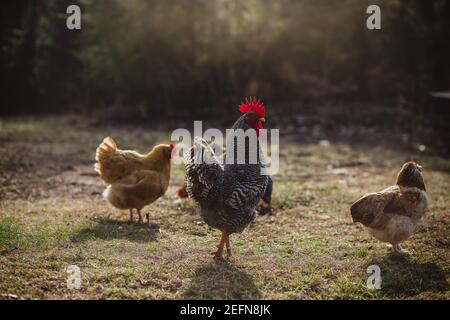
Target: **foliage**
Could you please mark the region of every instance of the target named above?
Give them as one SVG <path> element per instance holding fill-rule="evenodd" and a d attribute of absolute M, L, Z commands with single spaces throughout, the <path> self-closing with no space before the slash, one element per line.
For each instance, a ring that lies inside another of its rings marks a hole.
<path fill-rule="evenodd" d="M 359 97 L 372 99 L 404 97 L 414 99 L 426 96 L 430 90 L 448 89 L 450 84 L 449 43 L 450 3 L 446 1 L 378 1 L 382 11 L 382 30 L 368 31 L 365 24 L 368 1 L 352 0 L 335 1 L 289 0 L 264 1 L 260 0 L 175 0 L 171 1 L 153 0 L 108 1 L 28 0 L 20 3 L 6 2 L 1 37 L 2 46 L 0 67 L 6 95 L 2 95 L 3 113 L 89 110 L 115 105 L 138 108 L 142 113 L 170 117 L 196 116 L 216 106 L 236 105 L 243 96 L 257 95 L 266 100 L 290 103 L 299 99 L 306 101 L 330 98 L 344 99 Z M 70 31 L 65 27 L 66 6 L 76 3 L 82 8 L 82 31 Z"/>

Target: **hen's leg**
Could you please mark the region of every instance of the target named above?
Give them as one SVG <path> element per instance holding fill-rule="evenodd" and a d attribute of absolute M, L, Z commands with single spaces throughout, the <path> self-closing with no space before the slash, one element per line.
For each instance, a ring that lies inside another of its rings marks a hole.
<path fill-rule="evenodd" d="M 138 215 L 139 215 L 139 219 L 138 222 L 142 222 L 143 220 L 142 221 L 142 216 L 140 210 L 141 209 L 137 209 Z"/>
<path fill-rule="evenodd" d="M 393 244 L 392 247 L 394 252 L 400 254 L 407 254 L 408 252 L 408 251 L 403 249 L 400 245 L 401 244 Z"/>
<path fill-rule="evenodd" d="M 218 250 L 210 254 L 214 255 L 214 258 L 218 260 L 223 260 L 223 249 L 226 242 L 227 234 L 223 230 L 220 242 L 218 246 Z"/>
<path fill-rule="evenodd" d="M 147 223 L 149 223 L 149 214 L 147 211 L 146 215 Z"/>
<path fill-rule="evenodd" d="M 227 256 L 226 254 L 227 259 L 231 258 L 232 257 L 232 253 L 230 241 L 230 236 L 231 235 L 227 234 L 226 239 L 226 244 Z"/>
<path fill-rule="evenodd" d="M 130 209 L 130 216 L 129 220 L 132 221 L 133 221 L 133 209 Z"/>

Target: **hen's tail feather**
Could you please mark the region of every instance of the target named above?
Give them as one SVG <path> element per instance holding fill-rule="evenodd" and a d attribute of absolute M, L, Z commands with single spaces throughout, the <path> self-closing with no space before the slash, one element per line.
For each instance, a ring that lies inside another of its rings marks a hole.
<path fill-rule="evenodd" d="M 95 171 L 97 172 L 102 176 L 103 171 L 102 166 L 102 162 L 105 158 L 107 156 L 117 151 L 117 145 L 115 141 L 110 137 L 105 137 L 102 142 L 96 150 L 96 153 L 95 158 L 96 162 L 94 166 Z"/>
<path fill-rule="evenodd" d="M 359 222 L 361 222 L 364 214 L 363 213 L 360 209 L 359 206 L 362 200 L 361 199 L 352 204 L 350 210 L 352 219 L 354 223 Z"/>
<path fill-rule="evenodd" d="M 367 197 L 363 197 L 354 203 L 353 203 L 350 209 L 353 222 L 355 223 L 359 222 L 366 226 L 370 226 L 371 223 L 375 220 L 376 216 L 374 213 L 370 212 L 371 211 L 366 208 Z"/>

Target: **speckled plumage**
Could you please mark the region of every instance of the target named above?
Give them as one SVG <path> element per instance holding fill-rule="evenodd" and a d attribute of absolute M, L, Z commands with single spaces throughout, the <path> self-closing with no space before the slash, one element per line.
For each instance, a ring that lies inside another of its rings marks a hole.
<path fill-rule="evenodd" d="M 413 162 L 407 162 L 399 172 L 396 185 L 387 188 L 379 192 L 366 194 L 351 206 L 351 215 L 354 222 L 359 222 L 363 224 L 369 234 L 381 241 L 391 243 L 395 252 L 402 252 L 399 243 L 408 239 L 413 233 L 417 224 L 427 211 L 428 204 L 428 200 L 420 166 Z"/>
<path fill-rule="evenodd" d="M 222 163 L 215 157 L 213 151 L 203 139 L 196 137 L 193 146 L 186 154 L 186 176 L 185 181 L 187 193 L 199 206 L 201 216 L 208 225 L 230 234 L 243 231 L 248 224 L 255 219 L 256 213 L 255 208 L 264 193 L 269 177 L 261 174 L 262 162 L 262 156 L 259 141 L 256 149 L 258 160 L 256 164 L 250 164 L 248 142 L 246 148 L 245 164 L 227 164 L 226 160 Z M 196 150 L 201 150 L 204 157 L 213 160 L 209 163 L 194 164 L 194 157 Z M 244 121 L 246 113 L 237 120 L 231 129 L 241 129 L 245 131 L 251 128 Z M 227 150 L 236 150 L 236 146 L 231 145 L 232 141 L 227 141 Z"/>

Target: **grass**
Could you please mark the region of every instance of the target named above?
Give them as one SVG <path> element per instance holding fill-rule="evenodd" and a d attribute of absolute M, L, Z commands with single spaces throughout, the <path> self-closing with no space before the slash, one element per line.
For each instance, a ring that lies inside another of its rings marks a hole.
<path fill-rule="evenodd" d="M 109 207 L 101 197 L 103 184 L 93 171 L 93 152 L 103 137 L 109 134 L 117 138 L 120 146 L 144 151 L 154 143 L 168 141 L 168 132 L 147 130 L 129 127 L 98 127 L 82 119 L 66 117 L 58 118 L 0 120 L 0 138 L 2 142 L 0 166 L 0 298 L 49 299 L 241 299 L 449 299 L 450 254 L 449 250 L 450 218 L 448 191 L 450 187 L 450 160 L 428 153 L 406 153 L 400 148 L 384 145 L 351 145 L 333 142 L 327 146 L 312 142 L 300 143 L 291 137 L 282 137 L 280 174 L 275 176 L 272 215 L 261 216 L 242 234 L 232 236 L 234 256 L 230 262 L 215 263 L 209 254 L 220 239 L 218 231 L 209 229 L 198 215 L 192 201 L 178 201 L 174 191 L 183 181 L 183 167 L 174 167 L 169 190 L 165 196 L 144 210 L 150 212 L 151 221 L 149 225 L 128 221 L 128 214 Z M 369 237 L 360 226 L 352 224 L 349 215 L 349 205 L 362 194 L 382 188 L 392 183 L 401 164 L 412 155 L 422 164 L 431 202 L 430 211 L 419 226 L 414 236 L 403 245 L 412 253 L 405 257 L 392 256 L 386 246 Z M 73 264 L 79 266 L 82 274 L 81 290 L 67 290 L 67 267 Z M 382 277 L 382 290 L 367 289 L 367 266 L 380 265 Z"/>

